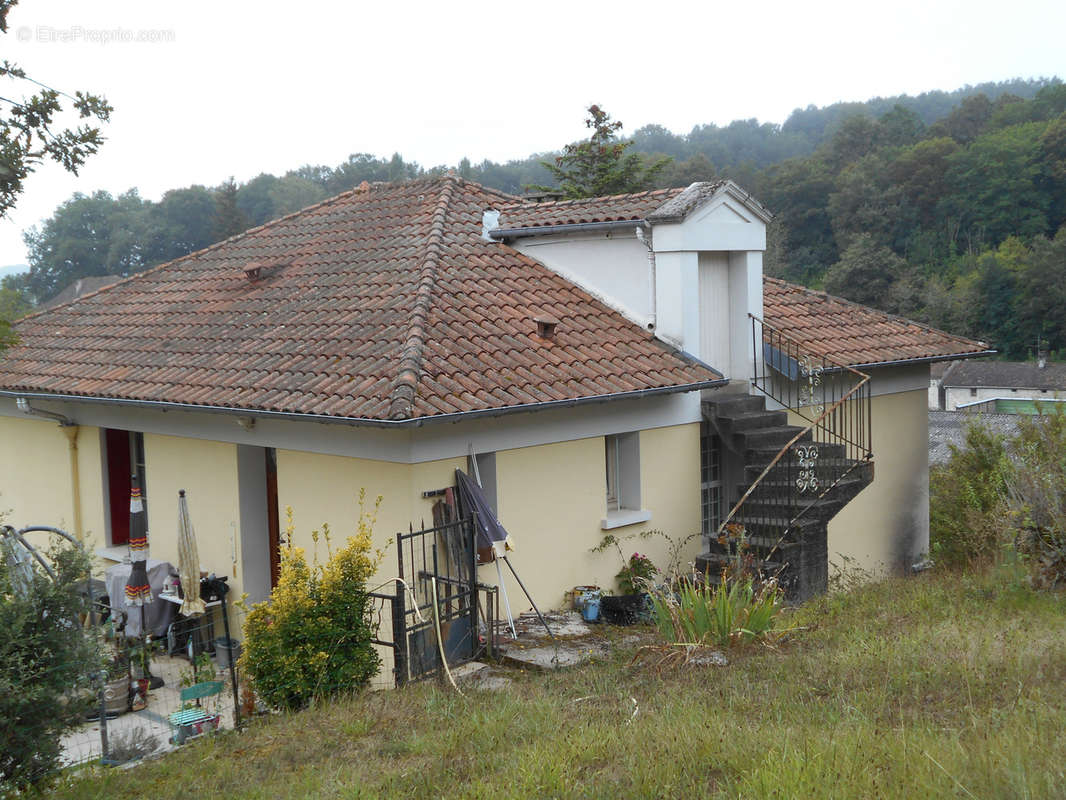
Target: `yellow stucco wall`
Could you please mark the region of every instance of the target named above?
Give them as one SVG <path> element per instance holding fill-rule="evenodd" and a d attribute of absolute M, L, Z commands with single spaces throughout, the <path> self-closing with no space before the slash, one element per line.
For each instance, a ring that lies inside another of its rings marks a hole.
<path fill-rule="evenodd" d="M 68 437 L 56 422 L 32 418 L 0 417 L 0 512 L 8 512 L 4 523 L 20 528 L 31 525 L 54 526 L 74 534 L 74 508 Z M 100 430 L 93 427 L 79 427 L 77 435 L 78 463 L 83 533 L 89 546 L 95 547 L 104 544 L 104 502 L 101 472 Z"/>
<path fill-rule="evenodd" d="M 831 566 L 842 566 L 848 558 L 853 565 L 878 575 L 911 563 L 928 549 L 928 422 L 926 389 L 875 396 L 872 401 L 872 443 L 876 479 L 831 520 L 828 529 L 828 549 Z"/>
<path fill-rule="evenodd" d="M 177 507 L 179 490 L 185 489 L 190 516 L 196 535 L 198 553 L 202 570 L 228 576 L 236 598 L 242 591 L 240 570 L 233 567 L 240 564 L 238 495 L 235 445 L 190 438 L 144 434 L 150 556 L 177 564 Z"/>
<path fill-rule="evenodd" d="M 516 543 L 510 559 L 541 609 L 562 607 L 566 590 L 576 585 L 593 584 L 616 590 L 614 578 L 622 564 L 616 551 L 590 552 L 603 540 L 602 520 L 606 514 L 604 438 L 598 437 L 497 452 L 497 493 L 500 519 Z M 699 425 L 693 424 L 644 431 L 640 433 L 642 507 L 653 512 L 648 522 L 615 529 L 611 532 L 620 538 L 650 530 L 661 530 L 677 539 L 699 531 Z M 622 542 L 625 557 L 636 551 L 646 554 L 659 566 L 666 567 L 668 544 L 662 537 L 634 538 Z M 529 609 L 530 605 L 504 566 L 512 610 L 516 613 Z M 481 571 L 483 581 L 496 583 L 496 567 L 484 566 Z M 686 559 L 695 557 L 700 543 L 697 536 L 686 546 Z"/>
<path fill-rule="evenodd" d="M 413 465 L 284 450 L 277 452 L 278 494 L 282 529 L 285 525 L 285 510 L 288 505 L 293 508 L 296 533 L 293 544 L 306 548 L 310 554 L 313 548 L 310 533 L 327 522 L 339 541 L 354 532 L 359 513 L 358 497 L 361 489 L 366 489 L 366 510 L 371 511 L 377 496 L 383 497 L 374 531 L 375 544 L 380 548 L 399 531 L 406 531 L 412 522 L 416 527 L 423 521 L 432 526 L 432 502 L 421 497 L 421 492 L 454 485 L 454 469 L 466 469 L 466 458 L 449 459 Z M 395 549 L 393 545 L 380 573 L 387 578 L 395 573 Z M 325 557 L 325 548 L 321 546 L 320 554 Z"/>

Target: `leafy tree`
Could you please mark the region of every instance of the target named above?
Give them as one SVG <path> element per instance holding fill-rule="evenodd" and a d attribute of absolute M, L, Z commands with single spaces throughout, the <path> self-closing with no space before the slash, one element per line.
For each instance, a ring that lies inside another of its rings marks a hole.
<path fill-rule="evenodd" d="M 41 228 L 32 228 L 24 235 L 30 266 L 27 282 L 29 291 L 37 302 L 46 301 L 76 279 L 109 274 L 128 274 L 143 264 L 143 254 L 138 233 L 143 227 L 144 204 L 134 190 L 116 199 L 106 192 L 100 191 L 88 196 L 78 193 L 59 207 Z"/>
<path fill-rule="evenodd" d="M 634 143 L 630 140 L 620 140 L 617 135 L 623 126 L 622 121 L 612 121 L 608 113 L 595 104 L 587 108 L 589 115 L 584 124 L 594 131 L 589 139 L 567 145 L 563 153 L 555 158 L 554 162 L 542 162 L 558 183 L 558 189 L 568 198 L 580 198 L 641 191 L 650 188 L 654 179 L 671 160 L 667 156 L 648 162 L 637 152 L 628 152 Z M 557 187 L 535 186 L 538 190 L 551 191 Z"/>
<path fill-rule="evenodd" d="M 86 688 L 95 664 L 101 663 L 97 644 L 78 623 L 78 616 L 88 609 L 83 593 L 90 566 L 89 557 L 81 548 L 66 544 L 53 548 L 48 557 L 57 578 L 53 580 L 35 563 L 31 563 L 28 586 L 0 553 L 0 683 L 0 783 L 0 796 L 46 783 L 59 767 L 62 736 L 82 722 L 83 705 L 72 701 L 76 690 Z"/>
<path fill-rule="evenodd" d="M 39 89 L 36 93 L 16 100 L 0 95 L 0 102 L 9 105 L 8 113 L 0 118 L 0 217 L 4 216 L 24 189 L 24 181 L 40 164 L 48 160 L 58 163 L 65 169 L 76 174 L 87 157 L 97 152 L 104 140 L 99 128 L 87 123 L 73 128 L 56 129 L 54 118 L 64 110 L 60 98 L 66 98 L 82 120 L 94 119 L 106 123 L 113 109 L 102 97 L 77 91 L 73 96 L 44 85 L 28 76 L 24 70 L 14 63 L 3 61 L 0 65 L 0 77 L 15 82 L 32 83 Z M 0 0 L 0 35 L 8 32 L 7 15 L 19 0 Z"/>
<path fill-rule="evenodd" d="M 905 269 L 906 263 L 888 248 L 880 244 L 869 234 L 860 234 L 844 252 L 840 260 L 830 268 L 825 277 L 825 291 L 865 304 L 880 305 L 895 280 Z"/>
<path fill-rule="evenodd" d="M 958 213 L 970 238 L 968 243 L 971 250 L 978 250 L 983 243 L 996 244 L 1011 235 L 1026 237 L 1047 233 L 1050 198 L 1041 188 L 1040 137 L 1047 129 L 1048 123 L 1027 123 L 982 135 L 969 146 L 954 153 L 949 159 L 947 178 L 952 194 L 947 200 L 948 207 Z"/>

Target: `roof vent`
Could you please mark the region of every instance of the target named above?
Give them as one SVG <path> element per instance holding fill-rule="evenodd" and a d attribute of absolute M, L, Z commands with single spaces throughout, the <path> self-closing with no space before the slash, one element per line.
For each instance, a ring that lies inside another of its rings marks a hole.
<path fill-rule="evenodd" d="M 254 282 L 259 279 L 263 268 L 263 264 L 259 262 L 249 262 L 243 269 L 245 276 L 250 282 Z"/>
<path fill-rule="evenodd" d="M 496 210 L 484 210 L 482 218 L 482 229 L 481 238 L 486 241 L 490 242 L 494 241 L 489 233 L 499 227 L 500 212 Z"/>
<path fill-rule="evenodd" d="M 542 315 L 534 318 L 537 328 L 537 335 L 543 339 L 550 341 L 555 340 L 556 328 L 559 323 L 558 319 L 546 315 Z"/>

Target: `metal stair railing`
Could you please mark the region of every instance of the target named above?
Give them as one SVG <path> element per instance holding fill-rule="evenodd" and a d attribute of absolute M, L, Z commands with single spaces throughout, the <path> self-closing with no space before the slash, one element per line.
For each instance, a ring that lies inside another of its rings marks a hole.
<path fill-rule="evenodd" d="M 803 344 L 749 313 L 752 322 L 753 388 L 808 423 L 781 448 L 743 494 L 719 526 L 717 534 L 721 540 L 728 526 L 743 510 L 746 524 L 759 524 L 765 539 L 767 534 L 777 539 L 763 559 L 768 561 L 787 536 L 813 507 L 859 467 L 872 462 L 871 436 L 872 414 L 869 376 L 829 357 L 813 355 L 805 351 Z M 750 501 L 759 503 L 763 510 L 754 513 L 744 508 Z M 796 458 L 785 458 L 792 452 Z"/>

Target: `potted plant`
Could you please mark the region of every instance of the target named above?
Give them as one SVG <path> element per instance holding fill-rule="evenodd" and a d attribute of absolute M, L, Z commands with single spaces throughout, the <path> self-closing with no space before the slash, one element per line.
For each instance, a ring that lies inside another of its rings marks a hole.
<path fill-rule="evenodd" d="M 105 668 L 105 677 L 102 689 L 104 697 L 104 711 L 107 717 L 111 718 L 122 714 L 130 710 L 130 664 L 127 652 L 116 651 L 108 661 Z"/>
<path fill-rule="evenodd" d="M 159 685 L 153 686 L 153 677 L 150 672 L 150 667 L 152 655 L 157 648 L 157 644 L 146 637 L 145 639 L 130 639 L 129 656 L 132 672 L 130 683 L 132 710 L 136 711 L 143 710 L 147 705 L 147 696 L 150 689 Z"/>
<path fill-rule="evenodd" d="M 622 569 L 615 575 L 620 594 L 616 595 L 606 595 L 601 598 L 600 611 L 605 621 L 609 623 L 623 625 L 633 624 L 646 614 L 649 603 L 647 588 L 659 573 L 654 564 L 646 555 L 635 552 L 623 564 Z"/>

